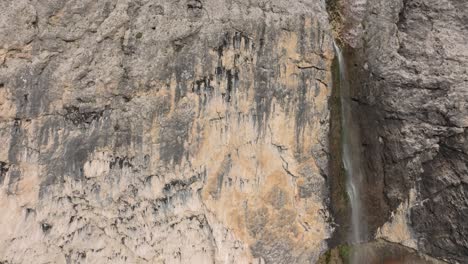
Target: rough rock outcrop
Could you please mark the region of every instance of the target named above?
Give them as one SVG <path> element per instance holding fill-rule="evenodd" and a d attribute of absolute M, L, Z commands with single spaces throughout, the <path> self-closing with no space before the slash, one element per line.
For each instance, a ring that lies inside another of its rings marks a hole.
<path fill-rule="evenodd" d="M 420 252 L 454 263 L 468 263 L 468 26 L 468 2 L 461 0 L 332 0 L 325 1 L 281 0 L 71 0 L 65 1 L 9 0 L 0 2 L 0 206 L 0 263 L 314 263 L 330 244 L 337 245 L 347 242 L 349 209 L 343 181 L 339 145 L 339 111 L 331 98 L 332 83 L 333 35 L 343 42 L 353 98 L 353 115 L 360 128 L 352 132 L 359 136 L 366 179 L 361 187 L 368 240 L 383 239 L 370 244 L 372 249 L 403 253 L 412 261 Z"/>
<path fill-rule="evenodd" d="M 0 2 L 0 194 L 0 263 L 255 263 L 305 263 L 315 261 L 326 246 L 325 242 L 332 230 L 326 205 L 328 188 L 326 184 L 329 117 L 328 98 L 331 92 L 330 64 L 333 57 L 331 32 L 324 1 L 182 0 L 178 1 L 122 0 L 73 0 L 67 1 L 12 0 Z"/>
<path fill-rule="evenodd" d="M 468 263 L 468 131 L 468 69 L 468 3 L 463 0 L 371 0 L 365 6 L 365 15 L 354 18 L 343 30 L 361 34 L 343 33 L 344 41 L 352 46 L 348 50 L 348 65 L 353 77 L 354 98 L 361 129 L 369 188 L 377 186 L 378 190 L 366 201 L 370 212 L 382 212 L 368 220 L 375 230 L 389 217 L 388 212 L 393 212 L 389 222 L 378 231 L 380 237 L 410 246 L 436 257 L 459 263 Z M 357 26 L 353 21 L 361 21 Z"/>

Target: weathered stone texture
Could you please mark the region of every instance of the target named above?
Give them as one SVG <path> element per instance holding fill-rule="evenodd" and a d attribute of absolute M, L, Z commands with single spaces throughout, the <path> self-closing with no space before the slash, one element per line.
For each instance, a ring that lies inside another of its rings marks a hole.
<path fill-rule="evenodd" d="M 393 220 L 382 229 L 386 234 L 379 233 L 387 238 L 406 245 L 413 245 L 423 252 L 453 262 L 466 263 L 468 259 L 468 150 L 467 146 L 468 108 L 468 27 L 468 3 L 463 0 L 409 0 L 401 1 L 367 0 L 366 13 L 362 23 L 364 30 L 360 36 L 361 40 L 344 39 L 352 44 L 360 43 L 348 56 L 350 69 L 356 77 L 353 81 L 355 103 L 359 113 L 368 180 L 383 183 L 384 200 L 394 213 Z M 385 212 L 379 224 L 388 217 Z M 404 229 L 408 234 L 396 234 Z M 410 228 L 402 227 L 405 222 Z"/>
<path fill-rule="evenodd" d="M 182 0 L 178 1 L 118 0 L 39 1 L 7 0 L 0 3 L 0 168 L 0 262 L 18 263 L 305 263 L 316 260 L 326 246 L 325 241 L 331 233 L 326 206 L 329 114 L 328 101 L 331 87 L 330 64 L 333 57 L 331 34 L 324 3 L 317 1 Z"/>

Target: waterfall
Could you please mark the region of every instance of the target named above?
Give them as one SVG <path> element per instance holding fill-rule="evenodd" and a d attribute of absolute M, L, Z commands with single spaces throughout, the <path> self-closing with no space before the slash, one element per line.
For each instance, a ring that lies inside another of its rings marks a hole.
<path fill-rule="evenodd" d="M 333 42 L 334 48 L 339 66 L 339 87 L 341 106 L 341 146 L 342 162 L 345 170 L 346 180 L 346 190 L 349 198 L 349 202 L 351 209 L 351 233 L 349 239 L 352 244 L 357 244 L 361 242 L 365 239 L 365 226 L 362 217 L 362 209 L 360 195 L 361 191 L 360 189 L 362 178 L 363 178 L 360 163 L 360 147 L 358 143 L 355 124 L 352 119 L 351 109 L 350 86 L 347 77 L 346 66 L 342 52 L 336 42 Z"/>

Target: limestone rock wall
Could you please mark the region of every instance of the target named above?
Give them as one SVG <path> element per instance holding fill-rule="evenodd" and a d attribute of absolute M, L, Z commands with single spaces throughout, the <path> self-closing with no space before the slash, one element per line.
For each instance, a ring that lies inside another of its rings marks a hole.
<path fill-rule="evenodd" d="M 331 33 L 324 1 L 179 0 L 175 1 L 125 0 L 71 0 L 67 1 L 7 0 L 0 3 L 0 171 L 0 263 L 313 263 L 326 247 L 325 240 L 332 234 L 331 219 L 327 209 L 327 178 L 329 112 L 328 99 L 331 92 L 330 64 L 333 57 Z"/>

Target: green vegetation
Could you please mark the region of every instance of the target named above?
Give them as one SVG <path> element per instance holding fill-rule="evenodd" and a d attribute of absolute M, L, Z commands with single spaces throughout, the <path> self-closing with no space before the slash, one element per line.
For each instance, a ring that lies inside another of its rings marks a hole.
<path fill-rule="evenodd" d="M 339 245 L 338 247 L 331 249 L 327 251 L 322 255 L 320 257 L 317 263 L 318 264 L 350 264 L 351 262 L 352 246 L 346 244 L 344 245 Z"/>
<path fill-rule="evenodd" d="M 331 252 L 329 249 L 325 254 L 325 263 L 330 263 L 331 259 Z"/>
<path fill-rule="evenodd" d="M 339 254 L 341 259 L 344 264 L 348 264 L 350 263 L 350 259 L 352 251 L 352 247 L 349 245 L 340 245 L 338 248 Z"/>

